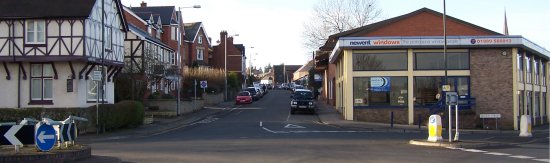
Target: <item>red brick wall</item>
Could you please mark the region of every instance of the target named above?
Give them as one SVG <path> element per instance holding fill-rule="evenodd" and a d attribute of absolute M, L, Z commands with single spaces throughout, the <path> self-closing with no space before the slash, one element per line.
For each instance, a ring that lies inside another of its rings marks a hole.
<path fill-rule="evenodd" d="M 385 27 L 377 29 L 373 31 L 366 34 L 358 34 L 355 36 L 367 36 L 371 37 L 380 36 L 443 36 L 443 22 L 442 17 L 426 12 L 420 13 L 385 26 Z M 495 35 L 485 31 L 462 23 L 447 19 L 446 23 L 447 29 L 447 35 L 451 36 L 466 35 Z"/>
<path fill-rule="evenodd" d="M 231 37 L 227 38 L 227 68 L 229 72 L 232 71 L 237 71 L 242 72 L 242 56 L 241 51 L 234 46 L 233 45 L 233 39 L 234 38 Z M 212 67 L 224 69 L 224 61 L 225 63 L 224 56 L 224 38 L 225 36 L 223 32 L 220 35 L 220 43 L 218 46 L 214 46 Z M 240 55 L 238 56 L 232 56 L 234 55 Z"/>

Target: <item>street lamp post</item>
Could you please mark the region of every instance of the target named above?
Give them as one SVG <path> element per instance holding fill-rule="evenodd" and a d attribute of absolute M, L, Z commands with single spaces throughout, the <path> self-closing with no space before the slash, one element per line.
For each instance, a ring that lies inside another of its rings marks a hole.
<path fill-rule="evenodd" d="M 182 75 L 181 58 L 181 38 L 182 40 L 181 33 L 182 29 L 181 27 L 182 21 L 182 17 L 181 8 L 201 8 L 201 6 L 199 5 L 194 5 L 190 7 L 178 7 L 179 14 L 178 19 L 179 19 L 178 26 L 177 38 L 178 44 L 178 50 L 176 58 L 177 70 L 181 73 L 176 73 L 177 77 L 176 92 L 177 90 L 176 115 L 179 116 L 180 114 L 180 109 L 181 103 L 180 105 L 181 91 L 180 92 L 181 85 L 180 76 Z"/>
<path fill-rule="evenodd" d="M 225 95 L 224 97 L 225 99 L 223 100 L 227 101 L 228 99 L 228 92 L 227 75 L 227 41 L 228 35 L 226 34 L 224 38 L 224 80 L 224 90 L 225 88 L 224 95 Z M 235 34 L 231 36 L 239 36 L 239 34 Z"/>

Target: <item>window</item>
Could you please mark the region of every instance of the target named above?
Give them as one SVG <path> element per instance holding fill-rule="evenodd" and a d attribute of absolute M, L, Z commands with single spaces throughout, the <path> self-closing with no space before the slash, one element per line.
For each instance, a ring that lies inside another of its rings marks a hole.
<path fill-rule="evenodd" d="M 148 25 L 147 29 L 149 34 L 152 35 L 152 29 L 151 25 Z"/>
<path fill-rule="evenodd" d="M 414 93 L 415 105 L 419 105 L 422 106 L 436 104 L 441 97 L 437 97 L 441 95 L 441 86 L 444 81 L 444 77 L 436 76 L 438 77 L 415 77 L 414 82 Z M 470 92 L 469 77 L 462 77 L 455 76 L 447 78 L 447 83 L 451 86 L 450 90 L 453 92 L 457 92 L 460 98 L 464 99 L 469 97 Z M 462 104 L 468 104 L 468 101 L 458 101 Z"/>
<path fill-rule="evenodd" d="M 372 53 L 368 54 L 353 54 L 353 71 L 370 71 L 391 70 L 407 70 L 407 57 L 406 53 L 383 53 L 377 54 Z"/>
<path fill-rule="evenodd" d="M 534 68 L 533 66 L 534 74 L 534 84 L 538 84 L 536 85 L 540 84 L 539 81 L 540 77 L 538 76 L 540 75 L 539 72 L 539 61 L 536 59 L 533 60 Z"/>
<path fill-rule="evenodd" d="M 171 28 L 171 40 L 177 40 L 178 37 L 177 36 L 178 30 L 177 32 L 178 28 L 174 26 L 172 27 Z"/>
<path fill-rule="evenodd" d="M 407 77 L 356 77 L 353 79 L 354 85 L 353 89 L 354 98 L 353 100 L 354 106 L 406 106 L 408 94 L 407 89 Z"/>
<path fill-rule="evenodd" d="M 523 82 L 524 77 L 523 70 L 524 69 L 523 64 L 523 59 L 522 54 L 520 51 L 517 55 L 517 62 L 518 76 L 518 80 L 519 82 Z"/>
<path fill-rule="evenodd" d="M 533 113 L 534 117 L 540 117 L 540 107 L 539 109 L 540 103 L 540 92 L 534 92 L 534 99 L 535 97 L 533 107 Z"/>
<path fill-rule="evenodd" d="M 176 54 L 172 52 L 170 54 L 170 62 L 172 65 L 176 65 Z"/>
<path fill-rule="evenodd" d="M 547 101 L 546 96 L 547 98 L 547 94 L 548 93 L 544 92 L 542 94 L 542 107 L 543 111 L 542 114 L 543 112 L 542 116 L 547 116 Z"/>
<path fill-rule="evenodd" d="M 51 64 L 31 64 L 31 103 L 34 102 L 47 102 L 51 103 L 52 102 L 53 94 L 53 78 L 54 74 L 53 69 Z"/>
<path fill-rule="evenodd" d="M 547 62 L 545 62 L 541 61 L 541 75 L 540 79 L 541 79 L 540 81 L 541 85 L 546 86 L 546 79 L 547 73 L 546 75 L 547 71 L 546 68 L 547 68 L 546 66 Z"/>
<path fill-rule="evenodd" d="M 524 91 L 522 90 L 520 91 L 518 91 L 518 115 L 524 115 L 524 102 L 525 104 Z"/>
<path fill-rule="evenodd" d="M 204 50 L 205 49 L 197 49 L 197 60 L 203 60 Z"/>
<path fill-rule="evenodd" d="M 528 115 L 531 115 L 532 103 L 532 91 L 526 91 L 526 100 L 525 98 L 526 106 L 526 113 L 524 114 Z"/>
<path fill-rule="evenodd" d="M 108 26 L 105 26 L 104 28 L 105 32 L 104 30 L 105 37 L 104 35 L 105 42 L 104 47 L 105 45 L 105 49 L 110 50 L 112 49 L 112 28 Z"/>
<path fill-rule="evenodd" d="M 105 101 L 105 97 L 106 97 L 105 93 L 105 89 L 104 84 L 101 84 L 101 81 L 99 81 L 87 80 L 87 101 L 97 101 L 98 97 L 98 93 L 103 96 L 102 97 L 99 101 Z M 97 70 L 101 70 L 101 67 L 99 67 L 95 69 Z M 98 92 L 98 87 L 99 89 L 100 92 Z"/>
<path fill-rule="evenodd" d="M 525 56 L 526 64 L 526 83 L 531 83 L 532 81 L 532 74 L 531 76 L 532 70 L 532 62 L 530 57 L 528 55 L 526 58 Z"/>
<path fill-rule="evenodd" d="M 26 23 L 26 41 L 24 41 L 28 44 L 45 44 L 45 21 L 43 20 L 27 20 Z"/>
<path fill-rule="evenodd" d="M 443 53 L 415 53 L 415 69 L 420 70 L 444 70 L 445 68 L 444 62 L 445 60 Z M 452 70 L 465 70 L 469 69 L 469 54 L 467 53 L 446 53 L 447 57 L 447 69 Z"/>
<path fill-rule="evenodd" d="M 203 40 L 202 36 L 199 36 L 198 39 L 198 43 L 201 44 L 202 44 Z"/>

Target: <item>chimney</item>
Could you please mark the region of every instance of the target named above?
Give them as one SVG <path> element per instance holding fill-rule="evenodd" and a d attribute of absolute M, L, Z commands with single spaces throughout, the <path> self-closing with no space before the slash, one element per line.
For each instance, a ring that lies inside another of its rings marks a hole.
<path fill-rule="evenodd" d="M 220 42 L 223 43 L 224 39 L 227 35 L 227 31 L 221 31 L 220 34 Z"/>
<path fill-rule="evenodd" d="M 141 7 L 147 7 L 147 2 L 146 4 L 143 0 L 141 4 L 140 3 Z"/>

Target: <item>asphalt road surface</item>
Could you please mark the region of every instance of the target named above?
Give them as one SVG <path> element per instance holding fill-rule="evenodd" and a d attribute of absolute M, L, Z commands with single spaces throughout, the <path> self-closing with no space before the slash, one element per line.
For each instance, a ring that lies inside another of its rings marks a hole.
<path fill-rule="evenodd" d="M 127 162 L 259 162 L 264 163 L 277 162 L 414 162 L 548 162 L 548 138 L 536 139 L 528 144 L 480 149 L 453 149 L 434 147 L 415 146 L 407 143 L 412 139 L 425 139 L 427 135 L 416 133 L 402 133 L 340 128 L 321 123 L 317 115 L 308 113 L 291 115 L 289 111 L 290 92 L 282 90 L 273 90 L 263 98 L 251 104 L 239 106 L 207 118 L 195 124 L 160 134 L 137 138 L 118 139 L 92 143 L 93 155 L 97 157 L 115 157 Z M 485 137 L 492 137 L 486 133 Z"/>

